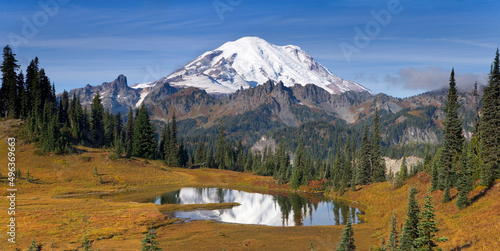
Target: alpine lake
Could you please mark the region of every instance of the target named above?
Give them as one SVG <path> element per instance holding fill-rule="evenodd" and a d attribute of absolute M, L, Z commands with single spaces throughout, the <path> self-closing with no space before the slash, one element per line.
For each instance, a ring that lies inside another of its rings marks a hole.
<path fill-rule="evenodd" d="M 312 226 L 335 225 L 344 225 L 350 216 L 353 224 L 362 223 L 363 211 L 344 202 L 329 199 L 323 195 L 306 193 L 283 193 L 277 192 L 273 193 L 251 192 L 222 188 L 204 188 L 184 187 L 164 192 L 160 189 L 143 191 L 130 191 L 114 194 L 99 194 L 99 198 L 115 201 L 128 201 L 142 203 L 154 203 L 160 205 L 176 204 L 183 205 L 230 203 L 235 203 L 235 205 L 225 209 L 197 209 L 185 211 L 168 211 L 164 213 L 172 218 L 177 218 L 183 222 L 198 220 L 211 220 L 224 223 L 245 224 L 252 224 L 283 227 L 292 226 Z"/>

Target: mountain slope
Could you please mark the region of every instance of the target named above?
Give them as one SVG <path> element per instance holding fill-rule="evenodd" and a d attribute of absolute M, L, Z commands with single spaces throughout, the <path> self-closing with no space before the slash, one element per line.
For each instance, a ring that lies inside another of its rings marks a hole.
<path fill-rule="evenodd" d="M 211 94 L 226 94 L 233 93 L 241 88 L 245 89 L 262 84 L 269 80 L 284 82 L 285 86 L 290 87 L 296 84 L 314 84 L 326 90 L 331 94 L 336 94 L 348 91 L 371 92 L 366 88 L 352 81 L 345 80 L 334 75 L 297 46 L 292 45 L 280 46 L 273 45 L 258 37 L 244 37 L 234 41 L 228 42 L 215 50 L 206 52 L 185 66 L 168 76 L 147 85 L 153 86 L 167 82 L 171 85 L 183 87 L 196 87 L 202 89 Z M 140 88 L 146 85 L 143 84 L 136 87 Z"/>
<path fill-rule="evenodd" d="M 113 113 L 119 113 L 126 114 L 130 107 L 135 108 L 139 106 L 149 92 L 149 88 L 132 88 L 127 85 L 127 78 L 123 75 L 119 75 L 116 79 L 110 82 L 105 82 L 100 85 L 92 86 L 88 84 L 82 88 L 74 89 L 69 92 L 69 97 L 71 98 L 75 95 L 80 98 L 81 104 L 86 107 L 90 107 L 92 100 L 97 92 L 99 93 L 104 107 L 109 109 Z"/>

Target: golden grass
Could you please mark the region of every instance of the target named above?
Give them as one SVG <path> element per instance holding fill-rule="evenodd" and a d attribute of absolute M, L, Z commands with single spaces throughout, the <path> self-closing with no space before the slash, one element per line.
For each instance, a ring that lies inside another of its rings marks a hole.
<path fill-rule="evenodd" d="M 448 250 L 464 248 L 470 246 L 470 250 L 492 250 L 492 247 L 500 247 L 500 199 L 500 183 L 497 182 L 496 186 L 486 192 L 486 195 L 470 206 L 462 210 L 458 210 L 455 204 L 455 200 L 445 204 L 441 203 L 443 192 L 435 191 L 429 194 L 433 197 L 433 202 L 439 229 L 438 236 L 447 236 L 449 241 L 438 244 L 442 248 Z M 371 226 L 374 231 L 373 237 L 377 238 L 379 245 L 382 238 L 388 238 L 391 214 L 396 213 L 399 227 L 401 227 L 406 216 L 407 204 L 410 187 L 416 187 L 419 192 L 416 197 L 421 208 L 425 197 L 430 186 L 430 176 L 422 172 L 407 181 L 405 185 L 397 189 L 393 188 L 391 184 L 387 182 L 358 187 L 358 191 L 345 193 L 341 198 L 365 205 L 367 209 L 365 219 L 366 224 Z M 484 187 L 473 190 L 470 196 L 472 198 L 484 190 Z M 455 197 L 457 192 L 452 188 L 451 196 Z"/>
<path fill-rule="evenodd" d="M 6 231 L 0 231 L 0 250 L 12 250 L 17 247 L 25 250 L 33 239 L 44 244 L 44 250 L 73 250 L 80 247 L 85 233 L 95 249 L 108 250 L 139 250 L 143 236 L 149 227 L 156 227 L 160 246 L 165 250 L 216 250 L 247 250 L 307 250 L 311 241 L 320 250 L 329 250 L 339 241 L 343 226 L 286 227 L 274 227 L 254 225 L 227 224 L 208 221 L 199 221 L 177 224 L 175 219 L 169 219 L 161 211 L 182 210 L 197 208 L 231 207 L 235 204 L 211 205 L 156 205 L 152 203 L 135 203 L 138 199 L 155 193 L 159 194 L 183 187 L 219 187 L 278 194 L 289 192 L 289 186 L 279 186 L 272 178 L 223 170 L 166 168 L 160 161 L 148 161 L 141 159 L 123 159 L 113 160 L 105 149 L 80 148 L 81 153 L 67 156 L 54 155 L 42 156 L 33 153 L 37 150 L 30 144 L 18 144 L 16 152 L 16 166 L 21 169 L 24 177 L 28 168 L 37 183 L 29 183 L 24 180 L 17 180 L 17 236 L 15 245 L 8 245 Z M 441 205 L 442 192 L 433 192 L 435 208 L 440 229 L 439 236 L 446 236 L 451 240 L 439 245 L 447 250 L 471 244 L 471 250 L 489 250 L 500 245 L 499 235 L 500 231 L 500 188 L 498 184 L 472 205 L 461 211 L 457 210 L 453 202 Z M 379 183 L 361 187 L 355 192 L 347 192 L 339 198 L 367 212 L 364 224 L 354 225 L 356 244 L 360 250 L 368 250 L 369 245 L 379 243 L 379 239 L 388 235 L 390 217 L 394 210 L 401 226 L 405 214 L 409 187 L 414 186 L 420 191 L 417 197 L 421 205 L 429 184 L 429 176 L 421 172 L 397 190 L 388 183 Z M 6 136 L 16 133 L 5 126 L 0 132 L 0 156 L 7 156 Z M 6 196 L 0 196 L 1 212 L 0 225 L 8 225 L 7 209 L 8 203 Z M 99 178 L 91 176 L 95 165 L 105 184 L 99 184 Z M 86 196 L 76 196 L 72 198 L 53 198 L 57 196 L 65 196 L 92 193 Z M 0 157 L 0 166 L 7 167 L 7 157 Z M 482 191 L 479 187 L 470 196 L 474 196 Z M 6 168 L 1 168 L 2 175 L 6 177 Z M 453 197 L 457 191 L 452 191 Z"/>
<path fill-rule="evenodd" d="M 332 246 L 339 241 L 343 226 L 307 227 L 295 227 L 289 228 L 217 223 L 200 221 L 173 225 L 176 219 L 169 219 L 161 211 L 180 210 L 188 210 L 198 208 L 229 208 L 237 204 L 233 203 L 198 205 L 156 205 L 152 203 L 141 203 L 129 202 L 154 191 L 159 194 L 186 186 L 197 187 L 214 187 L 235 188 L 247 191 L 264 191 L 274 193 L 284 193 L 289 186 L 278 186 L 271 177 L 262 177 L 247 173 L 241 173 L 223 170 L 166 168 L 161 162 L 138 159 L 124 159 L 112 160 L 108 151 L 81 147 L 81 153 L 66 156 L 58 155 L 41 156 L 34 154 L 36 149 L 30 143 L 17 147 L 16 166 L 21 169 L 24 177 L 28 168 L 37 183 L 28 183 L 24 179 L 15 181 L 18 190 L 16 219 L 17 225 L 16 245 L 10 245 L 7 241 L 0 241 L 0 250 L 26 249 L 33 239 L 42 243 L 47 250 L 73 250 L 80 247 L 84 234 L 92 243 L 92 248 L 104 250 L 140 250 L 141 240 L 149 227 L 158 227 L 158 241 L 165 250 L 189 250 L 195 245 L 198 250 L 212 250 L 219 247 L 229 250 L 241 248 L 261 249 L 302 250 L 306 249 L 312 240 L 316 246 Z M 371 235 L 371 229 L 362 225 L 355 226 L 358 246 L 367 248 L 372 241 L 364 236 Z M 6 144 L 3 140 L 0 144 L 0 156 L 7 156 Z M 0 206 L 6 214 L 7 199 L 4 195 L 0 199 Z M 92 175 L 95 165 L 105 184 L 99 184 L 99 178 Z M 8 217 L 2 217 L 0 224 L 8 224 Z M 0 236 L 3 240 L 7 239 L 6 231 L 1 231 Z M 6 158 L 0 158 L 0 166 L 6 166 Z M 85 196 L 72 196 L 80 194 L 89 194 Z"/>

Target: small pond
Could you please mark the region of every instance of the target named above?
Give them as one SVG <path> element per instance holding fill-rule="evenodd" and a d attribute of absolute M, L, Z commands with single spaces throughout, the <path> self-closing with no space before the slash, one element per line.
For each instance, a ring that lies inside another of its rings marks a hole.
<path fill-rule="evenodd" d="M 242 204 L 230 209 L 206 210 L 199 210 L 184 212 L 172 212 L 168 215 L 172 217 L 191 220 L 214 220 L 227 223 L 250 224 L 255 224 L 273 226 L 307 226 L 330 225 L 344 225 L 347 217 L 351 217 L 354 223 L 362 223 L 358 216 L 362 211 L 345 203 L 330 200 L 320 195 L 284 194 L 278 194 L 274 195 L 248 192 L 236 190 L 216 188 L 182 188 L 182 189 L 162 194 L 153 198 L 149 201 L 158 204 L 196 204 L 217 203 L 236 202 Z"/>

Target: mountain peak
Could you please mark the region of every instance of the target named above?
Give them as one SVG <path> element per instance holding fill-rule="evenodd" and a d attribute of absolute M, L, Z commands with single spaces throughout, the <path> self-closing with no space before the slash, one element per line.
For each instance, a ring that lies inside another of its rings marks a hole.
<path fill-rule="evenodd" d="M 207 51 L 190 63 L 166 77 L 152 83 L 151 85 L 167 82 L 175 86 L 190 86 L 199 88 L 214 94 L 218 93 L 227 94 L 235 92 L 241 88 L 247 88 L 262 84 L 269 80 L 281 81 L 287 86 L 314 84 L 326 90 L 331 94 L 342 93 L 348 91 L 371 92 L 366 88 L 352 81 L 348 81 L 334 75 L 327 69 L 317 62 L 299 47 L 294 45 L 276 46 L 261 38 L 249 36 L 233 41 L 227 42 L 215 50 Z"/>

